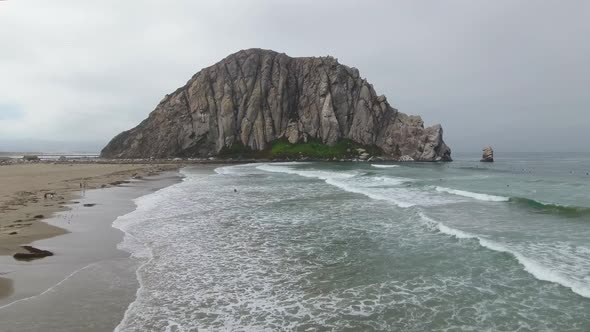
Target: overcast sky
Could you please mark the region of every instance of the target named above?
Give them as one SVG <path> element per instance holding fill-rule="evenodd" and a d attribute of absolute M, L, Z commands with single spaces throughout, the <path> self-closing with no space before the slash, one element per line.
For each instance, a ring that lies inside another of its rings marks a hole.
<path fill-rule="evenodd" d="M 341 63 L 359 68 L 361 75 L 373 84 L 378 94 L 385 94 L 392 105 L 404 113 L 421 115 L 427 125 L 441 123 L 445 131 L 445 140 L 454 151 L 479 151 L 483 145 L 492 144 L 497 151 L 590 151 L 590 1 L 473 1 L 324 1 L 284 0 L 266 1 L 58 0 L 7 0 L 0 3 L 0 149 L 28 142 L 51 140 L 94 146 L 97 150 L 117 133 L 135 126 L 149 114 L 165 94 L 184 84 L 194 73 L 241 49 L 256 47 L 276 50 L 292 56 L 334 55 Z"/>

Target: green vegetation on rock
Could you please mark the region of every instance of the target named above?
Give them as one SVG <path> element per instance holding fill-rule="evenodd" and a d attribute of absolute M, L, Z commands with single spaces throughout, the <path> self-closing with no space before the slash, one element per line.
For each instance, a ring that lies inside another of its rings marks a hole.
<path fill-rule="evenodd" d="M 291 144 L 285 137 L 272 142 L 270 148 L 260 151 L 255 151 L 246 146 L 241 143 L 235 143 L 230 147 L 224 147 L 218 155 L 222 158 L 245 158 L 268 159 L 294 159 L 307 158 L 320 160 L 337 159 L 347 159 L 358 158 L 360 153 L 357 149 L 363 149 L 369 156 L 381 156 L 383 152 L 377 146 L 365 146 L 348 139 L 339 140 L 333 147 L 323 143 L 317 139 L 311 139 L 306 142 Z"/>

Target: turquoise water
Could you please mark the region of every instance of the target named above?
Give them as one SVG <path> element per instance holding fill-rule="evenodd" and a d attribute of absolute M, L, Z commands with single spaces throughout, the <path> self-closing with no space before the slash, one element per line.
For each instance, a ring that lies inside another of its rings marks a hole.
<path fill-rule="evenodd" d="M 328 331 L 590 331 L 590 174 L 590 155 L 529 155 L 501 156 L 495 164 L 483 164 L 458 157 L 454 163 L 429 164 L 411 163 L 291 163 L 257 164 L 218 167 L 213 175 L 186 167 L 183 182 L 137 200 L 138 209 L 114 222 L 126 235 L 122 246 L 144 264 L 137 272 L 141 287 L 118 329 L 124 331 L 167 330 Z"/>

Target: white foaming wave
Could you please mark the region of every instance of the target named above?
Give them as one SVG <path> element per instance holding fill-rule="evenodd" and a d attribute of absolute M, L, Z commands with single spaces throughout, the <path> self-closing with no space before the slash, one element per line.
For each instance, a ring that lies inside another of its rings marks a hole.
<path fill-rule="evenodd" d="M 219 167 L 214 169 L 214 172 L 221 175 L 233 175 L 239 173 L 236 166 L 222 166 L 224 167 Z"/>
<path fill-rule="evenodd" d="M 335 186 L 345 191 L 361 194 L 373 199 L 389 201 L 400 207 L 408 208 L 415 205 L 415 204 L 396 199 L 390 195 L 384 195 L 371 190 L 368 188 L 364 188 L 341 180 L 350 179 L 358 175 L 357 171 L 353 173 L 334 172 L 326 171 L 317 171 L 297 170 L 289 167 L 268 165 L 257 166 L 258 169 L 270 172 L 276 172 L 297 175 L 309 178 L 315 178 L 323 180 L 328 184 Z"/>
<path fill-rule="evenodd" d="M 145 210 L 142 218 L 150 217 L 149 228 L 141 222 L 131 229 L 138 237 L 154 248 L 154 259 L 141 268 L 143 290 L 125 316 L 117 331 L 140 331 L 144 330 L 177 331 L 197 330 L 202 331 L 230 330 L 255 331 L 294 330 L 303 326 L 321 326 L 325 329 L 336 330 L 347 328 L 346 323 L 335 322 L 334 317 L 353 316 L 376 316 L 393 306 L 408 305 L 410 315 L 401 318 L 403 324 L 420 331 L 419 320 L 425 321 L 424 316 L 412 314 L 412 304 L 436 303 L 440 296 L 448 296 L 447 288 L 470 279 L 467 275 L 445 279 L 435 283 L 423 282 L 420 276 L 411 280 L 394 280 L 335 289 L 327 293 L 311 294 L 297 286 L 312 281 L 318 267 L 311 262 L 299 263 L 315 251 L 305 235 L 287 246 L 275 246 L 294 235 L 290 228 L 281 227 L 282 213 L 271 207 L 267 212 L 256 213 L 256 209 L 248 209 L 246 213 L 226 208 L 236 195 L 218 195 L 225 192 L 223 184 L 236 179 L 219 176 L 213 176 L 196 186 L 189 181 L 175 190 L 169 190 L 156 197 L 147 197 L 139 203 L 140 207 L 152 206 L 151 211 Z M 167 200 L 177 211 L 192 208 L 191 223 L 186 223 L 179 217 L 159 218 L 163 215 L 170 215 L 166 204 Z M 392 330 L 391 322 L 366 319 L 375 330 Z M 304 209 L 304 214 L 292 216 L 301 223 L 307 222 L 316 212 Z M 249 203 L 264 202 L 264 198 L 248 199 L 255 195 L 244 195 L 239 198 Z M 205 210 L 221 201 L 226 202 L 216 207 L 211 215 L 204 215 Z M 356 176 L 347 180 L 371 182 L 369 176 Z M 477 311 L 474 316 L 480 318 L 488 307 L 482 304 L 482 312 Z M 304 184 L 299 192 L 293 195 L 306 194 L 308 187 Z M 439 308 L 437 304 L 426 309 L 436 313 Z M 272 193 L 281 195 L 285 192 L 279 188 Z M 363 299 L 371 299 L 366 305 Z M 290 192 L 283 197 L 291 198 Z"/>
<path fill-rule="evenodd" d="M 482 201 L 499 202 L 506 202 L 510 200 L 508 197 L 499 196 L 472 192 L 454 189 L 437 186 L 435 189 L 439 192 L 444 192 L 460 196 L 471 198 Z"/>
<path fill-rule="evenodd" d="M 399 287 L 386 299 L 381 298 L 383 293 L 377 285 L 367 285 L 368 291 L 375 295 L 369 303 L 362 303 L 366 296 L 363 292 L 364 286 L 360 286 L 353 302 L 347 288 L 308 297 L 299 286 L 301 281 L 313 280 L 302 276 L 313 274 L 318 270 L 313 258 L 307 263 L 307 253 L 314 253 L 313 246 L 302 240 L 299 245 L 288 246 L 283 250 L 278 250 L 281 237 L 274 237 L 281 232 L 290 237 L 288 229 L 282 231 L 275 221 L 283 219 L 280 213 L 275 214 L 274 209 L 254 215 L 228 211 L 227 205 L 218 207 L 214 217 L 205 216 L 200 212 L 191 216 L 191 224 L 185 224 L 175 217 L 159 222 L 150 222 L 150 230 L 143 226 L 137 236 L 154 247 L 154 259 L 142 267 L 140 273 L 144 279 L 138 298 L 126 313 L 123 321 L 116 331 L 161 330 L 201 330 L 205 331 L 228 330 L 255 331 L 295 330 L 306 324 L 332 330 L 342 329 L 346 324 L 332 321 L 336 313 L 355 317 L 376 315 L 389 305 L 396 294 L 407 295 L 406 290 Z M 183 188 L 191 188 L 193 204 L 199 206 L 196 211 L 200 211 L 217 199 L 216 193 L 223 192 L 220 185 L 226 178 L 214 176 L 197 187 L 188 182 Z M 185 206 L 179 202 L 181 192 L 174 191 L 161 199 L 176 202 L 177 209 Z M 307 212 L 294 218 L 306 222 L 314 211 Z M 151 214 L 159 215 L 161 207 L 166 204 L 160 203 Z M 376 329 L 386 330 L 388 324 L 384 324 Z M 420 295 L 411 295 L 417 303 Z M 250 201 L 265 200 L 259 197 Z M 162 221 L 154 216 L 152 221 Z M 162 229 L 167 224 L 171 224 L 168 229 Z M 286 257 L 289 262 L 283 265 Z"/>
<path fill-rule="evenodd" d="M 393 168 L 400 167 L 400 165 L 389 165 L 375 164 L 371 164 L 372 167 L 379 168 Z"/>
<path fill-rule="evenodd" d="M 334 179 L 346 179 L 351 178 L 358 175 L 358 172 L 333 172 L 329 171 L 307 170 L 297 170 L 290 167 L 270 165 L 269 164 L 266 164 L 255 167 L 258 169 L 269 172 L 282 173 L 297 175 L 309 178 L 315 178 L 323 180 Z"/>
<path fill-rule="evenodd" d="M 393 196 L 391 192 L 381 192 L 373 190 L 369 187 L 354 186 L 345 182 L 339 181 L 332 179 L 326 179 L 326 183 L 334 186 L 349 192 L 360 194 L 364 195 L 370 198 L 377 200 L 387 201 L 391 202 L 400 207 L 404 208 L 408 208 L 417 205 L 414 203 L 408 202 Z"/>
<path fill-rule="evenodd" d="M 364 174 L 357 172 L 339 172 L 312 170 L 303 170 L 295 169 L 291 167 L 270 165 L 260 165 L 257 168 L 264 171 L 291 174 L 309 178 L 314 178 L 322 180 L 329 184 L 345 191 L 364 195 L 372 199 L 390 202 L 399 207 L 406 208 L 418 205 L 432 206 L 448 204 L 456 201 L 432 195 L 425 191 L 421 190 L 416 190 L 398 186 L 403 183 L 413 181 L 413 179 L 388 177 L 380 177 L 360 176 Z"/>
<path fill-rule="evenodd" d="M 140 287 L 136 301 L 129 306 L 122 321 L 114 331 L 141 330 L 137 326 L 150 326 L 143 321 L 154 318 L 153 323 L 160 325 L 156 330 L 192 330 L 197 328 L 208 331 L 219 330 L 270 331 L 275 329 L 263 326 L 267 322 L 261 321 L 242 320 L 243 315 L 237 315 L 233 313 L 245 310 L 254 314 L 261 311 L 274 312 L 281 311 L 281 296 L 275 296 L 276 290 L 271 291 L 270 286 L 276 277 L 274 273 L 269 274 L 259 262 L 260 259 L 268 259 L 272 251 L 267 251 L 268 247 L 256 248 L 260 250 L 257 255 L 243 255 L 242 241 L 249 240 L 249 236 L 240 230 L 224 229 L 235 241 L 217 241 L 210 243 L 207 238 L 216 236 L 220 230 L 213 227 L 204 227 L 195 239 L 183 244 L 183 248 L 190 248 L 189 253 L 199 258 L 199 262 L 214 269 L 203 274 L 192 263 L 186 264 L 185 249 L 180 252 L 172 245 L 159 246 L 160 252 L 174 252 L 174 255 L 159 255 L 144 264 L 138 271 Z M 160 230 L 164 226 L 152 222 L 146 230 L 142 230 L 138 236 L 150 242 L 172 244 L 176 242 L 175 237 L 185 241 L 191 238 L 189 229 L 183 229 L 183 224 L 178 222 L 178 218 L 169 219 L 170 229 Z M 227 263 L 238 258 L 247 269 L 237 273 L 224 273 L 215 268 L 220 261 Z M 199 188 L 200 193 L 196 194 L 193 185 L 190 183 L 178 189 L 191 189 L 195 195 L 201 197 L 215 191 L 219 186 L 209 183 L 204 188 Z M 170 202 L 177 202 L 184 191 L 169 191 L 167 196 L 161 198 Z M 197 227 L 196 220 L 206 224 L 211 219 L 200 214 L 187 227 Z M 195 312 L 219 315 L 217 319 L 208 315 L 198 324 Z M 140 277 L 155 274 L 167 275 L 163 278 L 146 278 L 145 284 Z M 160 206 L 152 207 L 152 214 L 160 215 Z M 154 289 L 167 289 L 160 295 L 154 296 Z M 159 312 L 166 322 L 160 322 L 161 318 L 155 318 L 153 312 Z M 216 289 L 193 282 L 194 278 L 209 286 L 213 285 Z M 200 248 L 205 251 L 201 254 L 195 254 Z M 221 217 L 216 221 L 228 219 Z M 204 301 L 210 302 L 204 307 Z M 175 204 L 177 208 L 183 204 Z M 159 231 L 153 231 L 154 226 Z M 245 291 L 248 295 L 242 296 Z M 219 292 L 225 288 L 224 293 Z M 296 328 L 292 326 L 288 330 Z"/>
<path fill-rule="evenodd" d="M 409 208 L 415 206 L 439 206 L 458 202 L 457 199 L 448 198 L 433 194 L 421 189 L 405 186 L 403 185 L 416 180 L 409 178 L 393 177 L 357 176 L 345 181 L 334 179 L 329 179 L 325 182 L 346 191 L 361 194 L 376 200 L 389 201 L 402 208 Z"/>
<path fill-rule="evenodd" d="M 422 220 L 426 222 L 428 226 L 433 228 L 437 230 L 442 233 L 455 237 L 459 239 L 470 239 L 477 238 L 477 236 L 473 234 L 456 229 L 447 226 L 442 223 L 431 218 L 426 215 L 422 212 L 418 213 Z"/>
<path fill-rule="evenodd" d="M 189 181 L 195 177 L 181 169 L 183 176 L 183 181 L 177 184 L 157 190 L 158 191 L 134 199 L 133 201 L 136 206 L 135 210 L 125 215 L 119 217 L 112 223 L 112 227 L 116 228 L 124 232 L 124 237 L 122 242 L 116 246 L 120 249 L 129 252 L 132 258 L 140 260 L 142 263 L 136 271 L 136 276 L 140 287 L 136 290 L 136 298 L 134 302 L 130 303 L 125 312 L 123 318 L 115 328 L 114 331 L 120 331 L 124 323 L 137 303 L 137 299 L 139 295 L 145 287 L 139 273 L 141 269 L 154 258 L 152 251 L 148 245 L 133 235 L 133 229 L 141 223 L 149 219 L 154 217 L 154 211 L 161 207 L 160 205 L 170 193 L 177 190 L 185 181 Z M 165 214 L 166 209 L 162 209 Z"/>
<path fill-rule="evenodd" d="M 553 270 L 550 268 L 538 262 L 523 255 L 517 251 L 512 250 L 496 242 L 479 238 L 480 243 L 484 246 L 492 250 L 504 252 L 512 254 L 524 267 L 524 269 L 538 279 L 559 284 L 570 289 L 574 292 L 586 298 L 590 298 L 590 285 L 581 283 L 570 278 L 562 272 Z"/>
<path fill-rule="evenodd" d="M 249 170 L 252 170 L 253 167 L 268 165 L 267 163 L 262 163 L 256 162 L 258 163 L 252 163 L 233 165 L 219 167 L 214 169 L 214 172 L 221 175 L 227 175 L 240 176 L 249 175 Z M 271 164 L 274 165 L 282 166 L 294 165 L 309 164 L 309 162 L 300 162 L 294 161 L 292 162 L 278 162 Z M 187 173 L 190 174 L 190 172 Z"/>
<path fill-rule="evenodd" d="M 396 177 L 372 177 L 373 180 L 377 182 L 382 182 L 383 184 L 395 186 L 414 181 L 415 180 L 410 178 Z"/>
<path fill-rule="evenodd" d="M 249 163 L 247 164 L 242 164 L 226 166 L 218 167 L 214 169 L 214 172 L 221 175 L 237 175 L 242 173 L 245 167 L 246 168 L 251 167 L 257 165 L 261 165 L 261 163 Z"/>
<path fill-rule="evenodd" d="M 590 298 L 590 285 L 580 281 L 574 280 L 563 273 L 552 269 L 528 257 L 504 244 L 488 239 L 478 235 L 456 229 L 449 227 L 442 223 L 426 216 L 423 212 L 419 212 L 419 216 L 431 227 L 433 227 L 440 232 L 454 237 L 458 239 L 473 239 L 478 241 L 481 246 L 491 250 L 510 254 L 523 266 L 525 270 L 539 280 L 547 281 L 559 284 L 584 297 Z"/>

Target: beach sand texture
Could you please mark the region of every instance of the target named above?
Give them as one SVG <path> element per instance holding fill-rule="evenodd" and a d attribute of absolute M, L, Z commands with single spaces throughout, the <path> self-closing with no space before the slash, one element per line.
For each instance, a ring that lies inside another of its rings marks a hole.
<path fill-rule="evenodd" d="M 42 222 L 43 218 L 48 218 L 55 212 L 66 209 L 65 204 L 79 196 L 83 190 L 115 186 L 132 177 L 137 178 L 156 174 L 162 171 L 176 169 L 178 165 L 134 164 L 69 164 L 36 163 L 0 166 L 0 255 L 11 255 L 17 252 L 25 252 L 20 246 L 38 240 L 64 234 L 65 230 Z M 0 277 L 0 298 L 11 294 L 12 281 Z"/>

